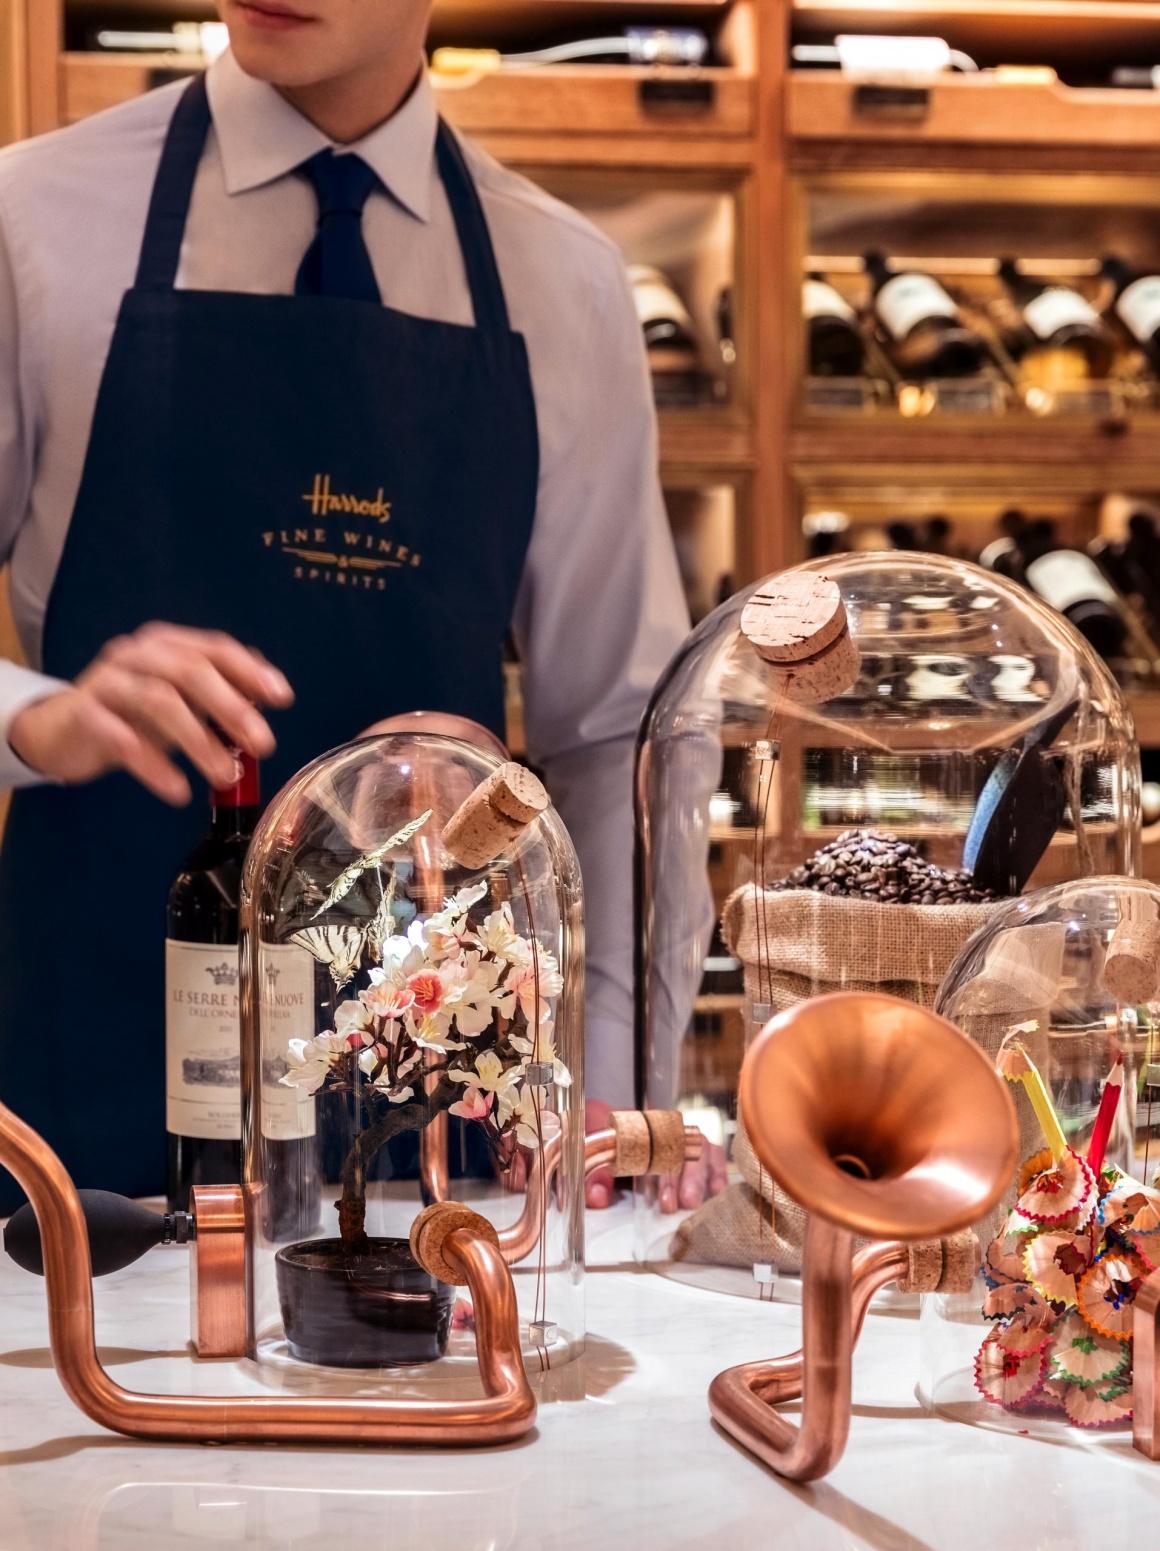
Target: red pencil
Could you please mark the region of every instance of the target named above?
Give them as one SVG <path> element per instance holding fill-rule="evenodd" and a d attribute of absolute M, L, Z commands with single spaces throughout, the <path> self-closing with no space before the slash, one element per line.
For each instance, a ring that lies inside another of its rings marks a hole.
<path fill-rule="evenodd" d="M 1087 1156 L 1088 1161 L 1094 1173 L 1098 1176 L 1103 1163 L 1122 1089 L 1124 1074 L 1122 1054 L 1117 1054 L 1115 1062 L 1105 1082 Z"/>

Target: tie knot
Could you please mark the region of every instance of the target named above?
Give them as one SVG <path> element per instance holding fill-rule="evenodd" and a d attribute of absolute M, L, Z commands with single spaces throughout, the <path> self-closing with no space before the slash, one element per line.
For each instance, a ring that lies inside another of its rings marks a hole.
<path fill-rule="evenodd" d="M 313 183 L 318 198 L 320 218 L 343 213 L 360 216 L 369 194 L 379 181 L 377 175 L 367 163 L 353 153 L 336 154 L 332 149 L 328 148 L 309 159 L 302 167 Z"/>

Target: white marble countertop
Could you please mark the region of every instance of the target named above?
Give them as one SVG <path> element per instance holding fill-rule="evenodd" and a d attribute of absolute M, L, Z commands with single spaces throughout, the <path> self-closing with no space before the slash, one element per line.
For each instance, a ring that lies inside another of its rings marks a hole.
<path fill-rule="evenodd" d="M 805 1488 L 786 1484 L 735 1447 L 710 1421 L 705 1391 L 717 1370 L 796 1346 L 800 1315 L 794 1307 L 733 1299 L 666 1281 L 631 1264 L 626 1205 L 589 1216 L 588 1351 L 557 1378 L 581 1398 L 543 1399 L 535 1431 L 520 1444 L 497 1450 L 458 1452 L 177 1446 L 134 1442 L 100 1431 L 65 1399 L 48 1355 L 43 1285 L 0 1256 L 0 1548 L 17 1551 L 218 1551 L 232 1543 L 259 1551 L 548 1551 L 595 1546 L 716 1551 L 980 1551 L 1097 1551 L 1102 1546 L 1155 1545 L 1160 1504 L 1160 1465 L 1144 1461 L 1123 1437 L 1095 1452 L 985 1431 L 926 1415 L 914 1400 L 918 1339 L 915 1319 L 872 1313 L 855 1359 L 853 1423 L 846 1455 L 828 1479 Z M 97 1283 L 97 1337 L 109 1371 L 128 1388 L 176 1389 L 191 1382 L 185 1252 L 157 1249 L 136 1266 Z M 199 1389 L 227 1389 L 231 1364 L 210 1364 L 196 1375 Z"/>

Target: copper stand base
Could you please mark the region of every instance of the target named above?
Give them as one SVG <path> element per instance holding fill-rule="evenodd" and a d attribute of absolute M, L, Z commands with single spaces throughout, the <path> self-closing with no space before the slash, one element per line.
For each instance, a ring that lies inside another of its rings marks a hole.
<path fill-rule="evenodd" d="M 0 1163 L 11 1171 L 29 1196 L 38 1220 L 42 1239 L 51 1349 L 61 1383 L 78 1408 L 100 1425 L 132 1437 L 176 1441 L 359 1444 L 493 1445 L 520 1437 L 533 1425 L 537 1408 L 521 1360 L 517 1302 L 511 1275 L 498 1249 L 466 1227 L 448 1233 L 441 1250 L 469 1287 L 475 1311 L 477 1352 L 485 1399 L 458 1401 L 398 1401 L 366 1399 L 157 1395 L 126 1391 L 101 1367 L 95 1343 L 88 1233 L 75 1188 L 63 1165 L 41 1137 L 0 1104 Z"/>

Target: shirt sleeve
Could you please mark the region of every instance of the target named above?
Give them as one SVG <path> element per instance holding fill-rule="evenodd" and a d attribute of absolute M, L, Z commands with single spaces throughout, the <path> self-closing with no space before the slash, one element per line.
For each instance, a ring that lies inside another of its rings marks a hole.
<path fill-rule="evenodd" d="M 21 324 L 15 279 L 2 217 L 0 211 L 0 565 L 8 563 L 18 533 L 27 513 L 33 466 L 31 435 L 25 412 L 20 349 Z M 0 789 L 37 783 L 46 779 L 18 759 L 8 743 L 8 728 L 13 717 L 27 705 L 63 687 L 61 681 L 22 666 L 10 660 L 0 659 Z"/>
<path fill-rule="evenodd" d="M 542 465 L 536 522 L 515 611 L 514 631 L 521 662 L 528 754 L 544 771 L 549 789 L 576 846 L 584 881 L 587 958 L 586 1003 L 587 1094 L 621 1106 L 634 1103 L 632 1026 L 633 856 L 632 773 L 636 730 L 655 682 L 690 628 L 658 477 L 656 416 L 641 333 L 623 267 L 612 254 L 592 295 L 586 358 L 574 367 L 568 432 Z"/>

